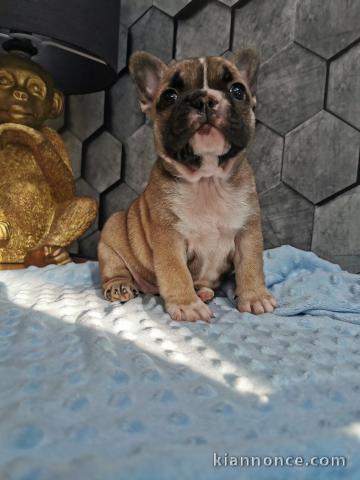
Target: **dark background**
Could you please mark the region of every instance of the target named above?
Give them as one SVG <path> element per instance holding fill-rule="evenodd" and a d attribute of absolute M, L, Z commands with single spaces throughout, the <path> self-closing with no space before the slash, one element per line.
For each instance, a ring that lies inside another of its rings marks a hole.
<path fill-rule="evenodd" d="M 150 169 L 155 157 L 151 128 L 138 108 L 135 90 L 127 69 L 127 60 L 130 53 L 143 48 L 167 62 L 174 58 L 204 55 L 228 55 L 240 47 L 249 46 L 259 49 L 262 61 L 258 84 L 257 135 L 248 155 L 255 170 L 262 211 L 265 246 L 269 248 L 284 244 L 311 250 L 351 271 L 360 272 L 360 180 L 359 169 L 360 119 L 360 0 L 253 0 L 247 1 L 123 0 L 121 9 L 122 37 L 121 61 L 123 68 L 115 85 L 108 91 L 68 98 L 65 118 L 55 124 L 61 131 L 70 151 L 77 180 L 78 193 L 92 195 L 101 202 L 98 221 L 71 250 L 88 258 L 95 258 L 99 232 L 104 222 L 115 210 L 124 209 L 145 187 Z"/>

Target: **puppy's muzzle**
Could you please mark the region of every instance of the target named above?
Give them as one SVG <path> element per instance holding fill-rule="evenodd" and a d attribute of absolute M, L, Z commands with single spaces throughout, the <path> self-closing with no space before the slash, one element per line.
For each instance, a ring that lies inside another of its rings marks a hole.
<path fill-rule="evenodd" d="M 216 110 L 219 103 L 217 99 L 203 90 L 199 90 L 192 93 L 184 100 L 188 105 L 192 107 L 199 116 L 199 120 L 205 123 L 209 121 L 216 113 Z"/>

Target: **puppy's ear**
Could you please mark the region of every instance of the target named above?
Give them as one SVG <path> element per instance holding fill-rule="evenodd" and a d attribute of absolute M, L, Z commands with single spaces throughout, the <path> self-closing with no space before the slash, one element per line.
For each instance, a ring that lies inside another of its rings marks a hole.
<path fill-rule="evenodd" d="M 141 109 L 145 114 L 150 110 L 161 78 L 167 66 L 158 58 L 146 52 L 140 51 L 131 55 L 129 63 L 129 67 L 131 75 L 137 85 Z"/>
<path fill-rule="evenodd" d="M 259 57 L 257 53 L 254 49 L 241 49 L 236 52 L 231 60 L 233 61 L 242 75 L 246 81 L 253 95 L 255 96 L 257 74 L 258 72 L 260 61 Z"/>

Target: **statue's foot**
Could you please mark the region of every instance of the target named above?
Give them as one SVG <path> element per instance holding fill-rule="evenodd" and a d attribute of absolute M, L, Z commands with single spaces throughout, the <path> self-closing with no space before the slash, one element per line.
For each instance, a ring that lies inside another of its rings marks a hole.
<path fill-rule="evenodd" d="M 51 263 L 62 265 L 69 263 L 72 261 L 69 254 L 64 248 L 60 247 L 49 246 L 45 246 L 44 249 L 46 258 L 51 261 Z"/>
<path fill-rule="evenodd" d="M 6 245 L 8 242 L 10 238 L 10 226 L 7 222 L 1 221 L 0 222 L 0 247 Z"/>
<path fill-rule="evenodd" d="M 35 266 L 42 267 L 52 264 L 60 265 L 64 265 L 71 262 L 71 259 L 68 253 L 64 248 L 55 246 L 50 246 L 46 245 L 38 247 L 27 252 L 24 261 L 25 266 L 29 266 L 31 265 Z"/>

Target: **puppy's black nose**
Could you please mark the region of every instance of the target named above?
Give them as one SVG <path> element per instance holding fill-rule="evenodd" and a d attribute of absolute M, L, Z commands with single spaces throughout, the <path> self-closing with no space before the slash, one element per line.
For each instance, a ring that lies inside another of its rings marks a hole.
<path fill-rule="evenodd" d="M 204 96 L 197 96 L 191 99 L 190 100 L 190 105 L 194 108 L 200 112 L 204 112 L 204 113 L 215 108 L 218 103 L 218 102 L 215 98 Z"/>
<path fill-rule="evenodd" d="M 186 99 L 188 104 L 200 112 L 203 112 L 205 109 L 205 97 L 202 91 L 198 92 L 194 92 L 193 94 L 189 95 L 187 99 Z"/>
<path fill-rule="evenodd" d="M 205 100 L 203 97 L 200 97 L 196 98 L 191 101 L 190 102 L 191 106 L 195 108 L 196 110 L 200 111 L 204 111 L 205 109 Z"/>

